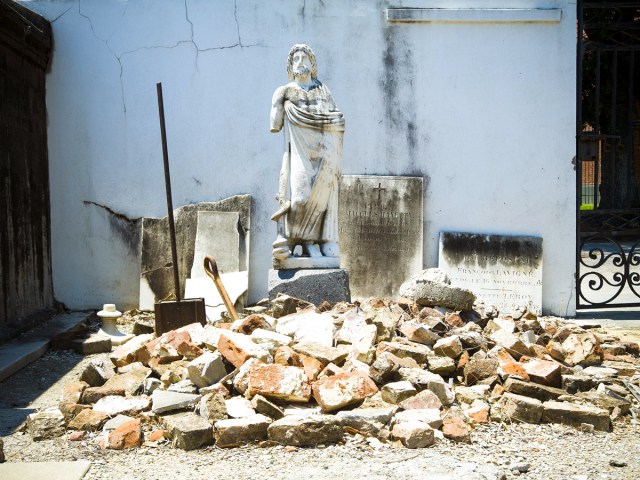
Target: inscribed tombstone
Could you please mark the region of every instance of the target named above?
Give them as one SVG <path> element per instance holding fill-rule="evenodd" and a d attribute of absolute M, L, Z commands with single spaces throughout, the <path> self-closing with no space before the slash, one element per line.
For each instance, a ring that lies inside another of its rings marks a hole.
<path fill-rule="evenodd" d="M 406 279 L 422 270 L 423 264 L 423 179 L 418 177 L 354 175 L 343 175 L 341 183 L 339 205 L 339 234 L 341 254 L 341 266 L 348 270 L 352 297 L 357 298 L 397 296 L 398 288 Z"/>
<path fill-rule="evenodd" d="M 542 296 L 542 238 L 527 236 L 511 236 L 445 232 L 441 232 L 439 250 L 439 268 L 443 269 L 449 276 L 453 285 L 471 290 L 479 297 L 494 305 L 503 313 L 509 314 L 517 307 L 530 303 L 537 312 L 541 312 Z"/>

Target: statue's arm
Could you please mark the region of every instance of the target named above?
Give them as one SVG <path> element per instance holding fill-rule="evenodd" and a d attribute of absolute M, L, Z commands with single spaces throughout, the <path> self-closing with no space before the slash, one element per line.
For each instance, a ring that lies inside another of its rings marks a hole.
<path fill-rule="evenodd" d="M 270 117 L 270 132 L 278 132 L 282 129 L 284 121 L 284 103 L 286 95 L 286 87 L 283 86 L 276 89 L 272 99 L 272 105 Z"/>

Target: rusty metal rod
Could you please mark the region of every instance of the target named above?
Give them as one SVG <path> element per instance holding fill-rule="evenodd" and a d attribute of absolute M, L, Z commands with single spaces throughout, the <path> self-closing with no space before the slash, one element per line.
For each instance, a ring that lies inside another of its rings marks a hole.
<path fill-rule="evenodd" d="M 161 133 L 164 165 L 166 193 L 167 201 L 169 227 L 173 269 L 174 283 L 176 301 L 181 301 L 177 256 L 177 252 L 175 228 L 173 212 L 171 188 L 169 165 L 167 142 L 166 134 L 164 110 L 162 90 L 162 84 L 157 82 L 157 91 Z"/>

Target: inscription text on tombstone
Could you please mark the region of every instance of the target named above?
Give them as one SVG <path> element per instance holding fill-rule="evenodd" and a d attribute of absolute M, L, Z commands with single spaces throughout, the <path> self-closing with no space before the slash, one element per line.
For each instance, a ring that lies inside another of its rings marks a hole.
<path fill-rule="evenodd" d="M 452 285 L 471 290 L 480 298 L 496 306 L 501 313 L 510 314 L 515 308 L 529 304 L 539 313 L 541 312 L 542 296 L 542 238 L 529 236 L 511 236 L 448 232 L 441 232 L 439 250 L 439 267 L 449 275 Z"/>
<path fill-rule="evenodd" d="M 423 264 L 423 179 L 419 177 L 351 175 L 343 175 L 341 184 L 339 206 L 339 234 L 341 254 L 341 266 L 349 271 L 351 293 L 353 298 L 380 297 L 396 297 L 399 286 L 409 277 L 421 271 Z"/>

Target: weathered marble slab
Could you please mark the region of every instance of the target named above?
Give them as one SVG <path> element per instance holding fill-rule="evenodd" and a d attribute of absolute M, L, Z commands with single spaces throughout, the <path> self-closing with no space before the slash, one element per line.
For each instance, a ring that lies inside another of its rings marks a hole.
<path fill-rule="evenodd" d="M 181 294 L 184 298 L 186 280 L 189 276 L 194 260 L 196 248 L 195 242 L 198 225 L 198 212 L 238 212 L 238 221 L 235 229 L 238 233 L 239 246 L 234 256 L 238 258 L 239 270 L 244 271 L 248 270 L 249 259 L 251 195 L 238 195 L 215 202 L 206 202 L 184 206 L 174 210 L 174 216 L 176 228 L 176 237 Z M 163 218 L 143 218 L 141 222 L 141 246 L 140 257 L 141 267 L 140 290 L 140 309 L 153 309 L 155 301 L 174 298 L 173 274 L 168 224 L 168 218 Z M 218 264 L 227 262 L 224 258 L 215 258 Z"/>
<path fill-rule="evenodd" d="M 215 258 L 219 273 L 236 272 L 240 271 L 240 236 L 238 227 L 239 221 L 239 212 L 198 211 L 197 216 L 197 232 L 195 240 L 194 257 L 190 278 L 194 279 L 204 277 L 208 278 L 204 269 L 204 257 L 209 255 Z"/>
<path fill-rule="evenodd" d="M 423 179 L 418 177 L 354 175 L 344 175 L 341 182 L 339 206 L 339 232 L 341 255 L 341 267 L 349 271 L 351 295 L 355 298 L 363 298 L 380 296 L 391 297 L 397 296 L 399 287 L 406 279 L 422 270 L 423 266 Z"/>
<path fill-rule="evenodd" d="M 465 233 L 444 232 L 440 233 L 439 257 L 439 268 L 443 269 L 449 276 L 453 285 L 471 290 L 479 297 L 493 304 L 503 313 L 509 314 L 517 307 L 530 303 L 537 312 L 541 312 L 542 300 L 542 238 L 529 236 L 511 236 Z"/>

